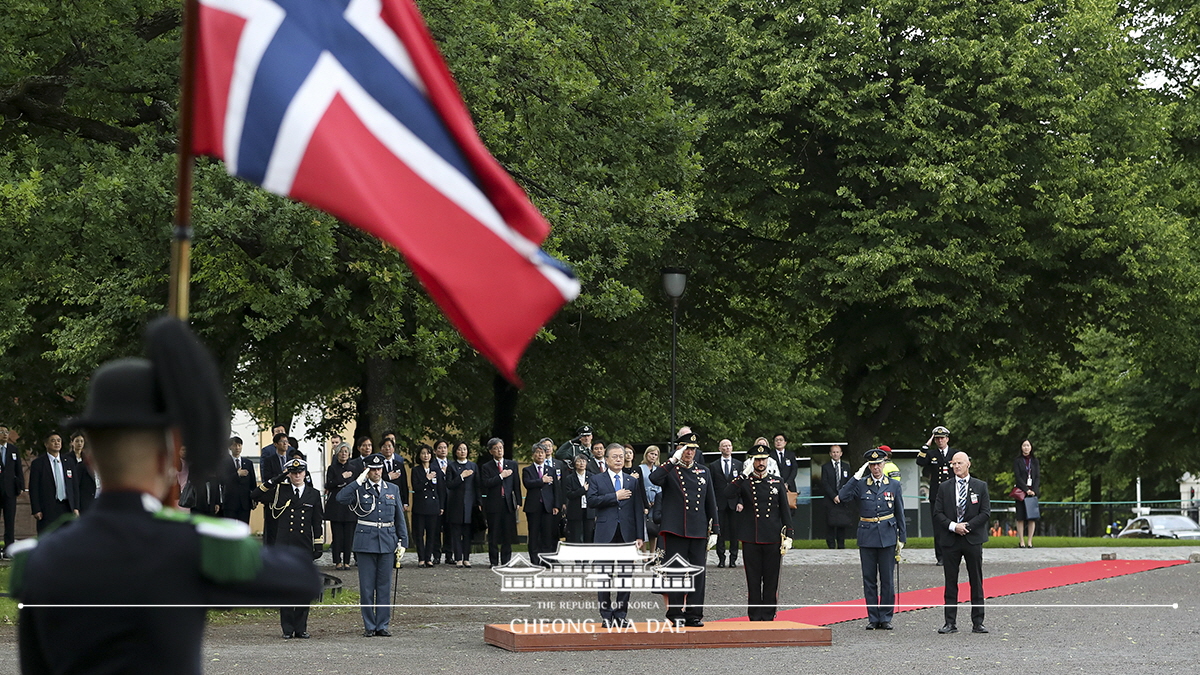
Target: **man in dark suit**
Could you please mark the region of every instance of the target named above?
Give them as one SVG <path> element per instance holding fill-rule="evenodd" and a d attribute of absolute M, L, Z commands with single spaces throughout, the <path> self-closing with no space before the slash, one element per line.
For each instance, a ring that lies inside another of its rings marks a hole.
<path fill-rule="evenodd" d="M 591 456 L 588 462 L 587 471 L 589 474 L 594 473 L 603 473 L 607 468 L 605 457 L 605 445 L 600 441 L 595 441 L 591 447 Z"/>
<path fill-rule="evenodd" d="M 954 477 L 950 464 L 951 460 L 957 451 L 949 446 L 950 431 L 945 426 L 937 426 L 932 430 L 930 439 L 922 447 L 916 459 L 916 464 L 922 467 L 929 480 L 929 505 L 932 517 L 935 512 L 934 503 L 940 486 Z M 950 536 L 938 528 L 934 528 L 934 544 L 936 565 L 944 565 L 944 547 Z"/>
<path fill-rule="evenodd" d="M 260 468 L 261 478 L 264 483 L 273 478 L 282 476 L 285 471 L 284 467 L 289 458 L 290 445 L 286 434 L 278 431 L 273 438 L 273 447 L 276 452 L 266 454 L 261 461 Z M 264 510 L 264 524 L 263 543 L 267 545 L 274 544 L 276 540 L 277 520 L 275 513 L 269 507 Z"/>
<path fill-rule="evenodd" d="M 493 460 L 480 463 L 480 486 L 482 490 L 481 498 L 488 525 L 489 559 L 491 566 L 506 564 L 511 560 L 512 546 L 516 536 L 516 514 L 521 504 L 520 482 L 517 477 L 518 466 L 516 462 L 504 458 L 504 442 L 498 438 L 492 438 L 487 443 L 487 449 Z"/>
<path fill-rule="evenodd" d="M 636 477 L 622 472 L 624 464 L 624 446 L 614 442 L 607 447 L 605 457 L 606 471 L 590 475 L 587 497 L 588 507 L 596 511 L 596 524 L 594 538 L 595 543 L 623 543 L 634 542 L 640 549 L 645 539 L 645 533 L 643 489 Z M 599 591 L 598 596 L 599 608 L 606 627 L 625 627 L 632 624 L 626 617 L 630 592 L 618 592 L 614 604 L 611 592 Z"/>
<path fill-rule="evenodd" d="M 785 434 L 778 433 L 773 436 L 774 451 L 770 457 L 775 460 L 781 478 L 789 492 L 797 493 L 796 479 L 798 472 L 799 465 L 794 453 L 786 449 L 787 441 Z"/>
<path fill-rule="evenodd" d="M 743 462 L 732 457 L 732 442 L 728 439 L 724 439 L 719 442 L 720 457 L 708 465 L 712 477 L 717 503 L 721 533 L 717 540 L 716 549 L 718 557 L 718 567 L 725 567 L 726 551 L 728 546 L 729 556 L 729 567 L 736 567 L 738 552 L 738 539 L 734 524 L 734 518 L 739 500 L 737 496 L 727 497 L 725 487 L 743 471 Z"/>
<path fill-rule="evenodd" d="M 679 436 L 675 444 L 676 450 L 667 463 L 657 467 L 651 474 L 648 480 L 662 487 L 658 502 L 661 506 L 660 536 L 663 541 L 664 559 L 669 560 L 676 555 L 692 565 L 705 567 L 708 536 L 719 537 L 720 529 L 717 504 L 710 473 L 705 465 L 695 461 L 698 445 L 696 434 L 689 432 Z M 677 626 L 702 627 L 706 574 L 700 573 L 694 577 L 694 590 L 690 593 L 667 593 L 667 620 Z"/>
<path fill-rule="evenodd" d="M 933 510 L 934 529 L 946 532 L 944 552 L 945 606 L 945 624 L 938 632 L 943 634 L 957 632 L 956 625 L 958 594 L 959 563 L 965 559 L 970 584 L 971 594 L 973 633 L 988 633 L 984 623 L 984 597 L 982 566 L 982 544 L 989 539 L 988 529 L 991 512 L 987 482 L 969 476 L 970 459 L 965 452 L 956 452 L 949 463 L 955 477 L 941 484 L 935 498 Z"/>
<path fill-rule="evenodd" d="M 243 440 L 237 436 L 231 438 L 229 446 L 231 460 L 223 462 L 225 481 L 225 508 L 222 516 L 249 523 L 250 515 L 256 503 L 253 499 L 257 486 L 253 462 L 242 456 Z"/>
<path fill-rule="evenodd" d="M 542 565 L 542 554 L 553 552 L 557 539 L 559 506 L 558 479 L 553 468 L 547 468 L 545 449 L 539 442 L 532 447 L 532 464 L 522 470 L 522 482 L 525 489 L 524 509 L 528 526 L 528 549 L 531 562 L 536 565 Z"/>
<path fill-rule="evenodd" d="M 853 499 L 842 501 L 839 496 L 840 489 L 852 479 L 848 464 L 842 460 L 843 451 L 840 445 L 832 445 L 829 450 L 830 461 L 822 466 L 821 475 L 821 484 L 826 503 L 827 532 L 826 537 L 828 549 L 844 549 L 846 535 L 853 523 L 857 507 Z"/>
<path fill-rule="evenodd" d="M 320 557 L 323 552 L 323 507 L 320 493 L 312 486 L 306 484 L 307 464 L 303 459 L 293 458 L 286 466 L 286 478 L 278 476 L 263 483 L 258 498 L 278 515 L 276 545 L 282 547 L 293 547 L 311 553 L 314 560 Z M 310 605 L 294 607 L 283 607 L 279 609 L 281 626 L 284 639 L 309 639 L 307 627 Z"/>
<path fill-rule="evenodd" d="M 30 467 L 30 498 L 31 512 L 36 521 L 36 529 L 39 534 L 65 514 L 70 513 L 78 515 L 78 486 L 72 469 L 61 456 L 62 438 L 58 433 L 54 432 L 47 437 L 45 444 L 46 452 L 34 459 Z"/>
<path fill-rule="evenodd" d="M 0 509 L 3 513 L 5 550 L 15 539 L 15 531 L 14 520 L 17 496 L 23 491 L 25 486 L 21 456 L 17 446 L 9 442 L 10 431 L 6 425 L 0 423 Z M 10 557 L 6 551 L 1 555 L 6 558 Z"/>

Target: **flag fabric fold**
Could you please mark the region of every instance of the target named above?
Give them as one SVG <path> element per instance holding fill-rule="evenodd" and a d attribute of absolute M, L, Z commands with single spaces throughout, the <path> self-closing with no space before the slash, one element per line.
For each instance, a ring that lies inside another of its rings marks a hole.
<path fill-rule="evenodd" d="M 516 368 L 521 355 L 539 329 L 580 290 L 569 268 L 540 249 L 550 226 L 482 143 L 452 78 L 412 0 L 200 0 L 194 79 L 193 152 L 223 159 L 229 173 L 328 212 L 396 247 L 456 329 L 508 379 L 517 383 Z"/>

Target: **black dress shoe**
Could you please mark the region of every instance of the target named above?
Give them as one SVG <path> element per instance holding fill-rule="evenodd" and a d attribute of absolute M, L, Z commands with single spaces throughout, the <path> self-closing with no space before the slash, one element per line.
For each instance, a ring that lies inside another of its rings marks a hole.
<path fill-rule="evenodd" d="M 736 559 L 730 561 L 729 566 L 730 568 L 734 568 L 737 567 L 737 563 Z"/>
<path fill-rule="evenodd" d="M 951 623 L 946 623 L 942 628 L 938 629 L 938 633 L 941 634 L 957 633 L 958 630 L 955 624 Z"/>
<path fill-rule="evenodd" d="M 725 568 L 726 566 L 725 562 L 722 560 L 718 563 L 717 567 L 720 568 Z"/>
<path fill-rule="evenodd" d="M 868 622 L 867 626 L 866 624 L 865 630 L 875 630 L 877 626 L 878 625 L 874 622 Z"/>
<path fill-rule="evenodd" d="M 882 630 L 894 630 L 890 622 L 882 622 L 877 624 L 877 629 Z"/>
<path fill-rule="evenodd" d="M 684 628 L 687 624 L 684 618 L 678 618 L 674 620 L 674 628 Z"/>
<path fill-rule="evenodd" d="M 310 637 L 309 633 L 307 632 L 299 632 L 294 635 L 295 638 L 304 639 L 309 639 Z"/>
<path fill-rule="evenodd" d="M 375 630 L 375 635 L 381 637 L 392 637 L 392 634 L 386 629 Z"/>
<path fill-rule="evenodd" d="M 944 564 L 943 560 L 940 560 L 940 559 L 936 561 L 936 566 L 944 566 Z"/>
<path fill-rule="evenodd" d="M 362 634 L 363 637 L 373 637 L 376 635 L 376 631 L 372 630 L 365 630 Z"/>
<path fill-rule="evenodd" d="M 684 624 L 688 627 L 702 627 L 705 625 L 701 619 L 686 619 Z"/>
<path fill-rule="evenodd" d="M 619 620 L 619 625 L 623 628 L 633 628 L 633 622 L 627 618 L 623 618 Z"/>
<path fill-rule="evenodd" d="M 293 633 L 284 633 L 282 637 L 284 638 L 282 639 L 291 639 L 295 636 L 294 635 Z"/>
<path fill-rule="evenodd" d="M 989 633 L 988 629 L 982 624 L 977 624 L 973 626 L 972 631 L 974 633 L 980 633 L 984 634 Z"/>

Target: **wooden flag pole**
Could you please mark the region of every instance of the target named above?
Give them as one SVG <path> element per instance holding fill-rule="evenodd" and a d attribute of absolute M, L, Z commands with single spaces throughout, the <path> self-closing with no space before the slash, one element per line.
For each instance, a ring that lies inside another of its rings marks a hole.
<path fill-rule="evenodd" d="M 193 158 L 192 153 L 195 53 L 198 31 L 199 0 L 184 0 L 181 87 L 177 160 L 176 203 L 173 234 L 171 246 L 168 314 L 185 321 L 189 315 L 190 253 L 192 235 L 191 216 L 191 206 L 193 171 Z"/>

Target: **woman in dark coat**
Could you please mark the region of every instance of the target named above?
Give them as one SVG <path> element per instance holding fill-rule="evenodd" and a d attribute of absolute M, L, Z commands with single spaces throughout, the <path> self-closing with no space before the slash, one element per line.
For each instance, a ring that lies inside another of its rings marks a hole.
<path fill-rule="evenodd" d="M 330 521 L 332 537 L 331 550 L 336 570 L 350 569 L 351 548 L 357 519 L 351 512 L 347 506 L 337 501 L 336 496 L 342 488 L 355 480 L 362 469 L 355 470 L 357 466 L 351 458 L 350 446 L 344 443 L 337 448 L 335 457 L 325 472 L 325 489 L 326 493 L 325 518 Z"/>
<path fill-rule="evenodd" d="M 432 465 L 432 449 L 423 443 L 419 448 L 411 470 L 411 483 L 412 495 L 411 508 L 414 540 L 419 562 L 418 567 L 433 567 L 431 560 L 438 547 L 438 522 L 443 513 L 443 506 L 447 500 L 446 484 L 437 480 L 437 472 Z"/>
<path fill-rule="evenodd" d="M 86 440 L 82 432 L 76 431 L 71 436 L 70 452 L 65 459 L 64 464 L 73 468 L 78 486 L 79 494 L 78 510 L 81 515 L 87 511 L 96 497 L 98 484 L 94 471 L 84 459 Z"/>
<path fill-rule="evenodd" d="M 587 455 L 579 454 L 573 460 L 574 471 L 562 479 L 562 488 L 566 497 L 566 541 L 573 543 L 592 543 L 595 526 L 595 511 L 587 507 L 586 496 L 588 489 L 588 478 L 586 470 L 588 459 Z"/>
<path fill-rule="evenodd" d="M 1014 459 L 1013 468 L 1015 483 L 1015 487 L 1023 491 L 1026 496 L 1037 496 L 1040 492 L 1040 462 L 1034 454 L 1030 440 L 1025 440 L 1021 445 L 1021 449 Z M 1032 542 L 1038 519 L 1028 519 L 1025 502 L 1017 499 L 1015 517 L 1019 539 L 1019 548 L 1033 548 Z M 1026 544 L 1026 524 L 1028 524 L 1028 544 Z"/>
<path fill-rule="evenodd" d="M 451 556 L 458 568 L 467 568 L 471 567 L 469 558 L 473 528 L 472 524 L 473 513 L 479 494 L 477 484 L 478 465 L 469 459 L 469 449 L 466 443 L 459 443 L 454 447 L 453 460 L 448 464 L 447 475 L 447 499 L 443 519 L 448 528 L 451 545 Z"/>
<path fill-rule="evenodd" d="M 841 446 L 833 445 L 830 449 L 830 461 L 822 466 L 821 483 L 826 500 L 827 516 L 827 547 L 831 549 L 844 549 L 847 532 L 855 532 L 858 516 L 858 511 L 854 500 L 841 501 L 838 495 L 839 489 L 850 480 L 852 472 L 848 464 L 842 461 L 843 452 Z"/>

